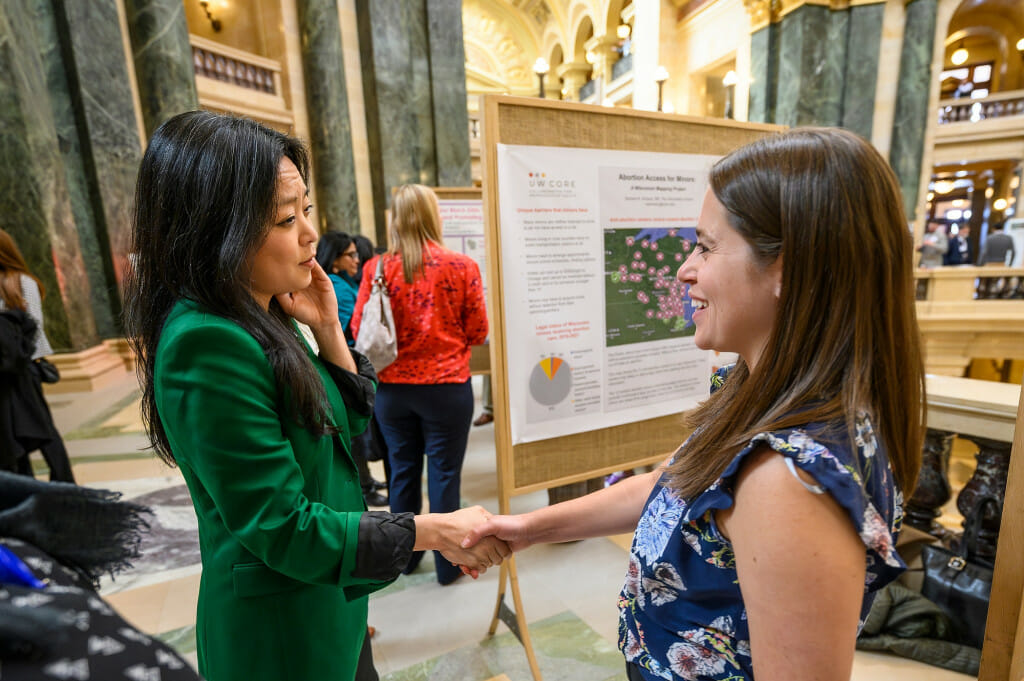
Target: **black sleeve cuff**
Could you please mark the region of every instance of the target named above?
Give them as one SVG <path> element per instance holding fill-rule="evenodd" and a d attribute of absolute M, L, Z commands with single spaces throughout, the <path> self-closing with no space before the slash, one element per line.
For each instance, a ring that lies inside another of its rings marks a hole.
<path fill-rule="evenodd" d="M 350 348 L 350 352 L 357 366 L 358 374 L 353 373 L 341 368 L 320 356 L 322 361 L 338 388 L 346 405 L 361 416 L 371 416 L 373 412 L 377 377 L 372 365 L 363 355 Z"/>
<path fill-rule="evenodd" d="M 414 514 L 410 512 L 396 513 L 372 511 L 363 513 L 359 522 L 355 567 L 352 572 L 354 578 L 384 581 L 395 579 L 408 564 L 412 555 L 416 535 Z"/>

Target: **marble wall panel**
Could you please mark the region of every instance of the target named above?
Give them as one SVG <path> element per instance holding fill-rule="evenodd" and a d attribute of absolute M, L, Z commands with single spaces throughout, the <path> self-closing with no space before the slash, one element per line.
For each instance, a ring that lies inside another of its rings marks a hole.
<path fill-rule="evenodd" d="M 134 97 L 130 86 L 126 57 L 120 48 L 122 41 L 116 0 L 95 0 L 85 3 L 69 0 L 54 0 L 58 29 L 65 56 L 65 71 L 70 74 L 72 100 L 75 106 L 85 175 L 92 204 L 98 254 L 86 253 L 91 271 L 103 263 L 103 277 L 93 276 L 94 290 L 106 289 L 109 309 L 119 318 L 120 307 L 119 288 L 127 267 L 135 180 L 141 156 L 141 146 L 136 121 Z M 85 244 L 89 224 L 78 222 L 79 234 Z M 116 330 L 100 328 L 104 336 L 116 336 Z M 114 49 L 96 50 L 96 44 L 111 45 Z"/>
<path fill-rule="evenodd" d="M 297 4 L 310 132 L 310 139 L 318 204 L 317 215 L 321 230 L 331 229 L 355 233 L 361 232 L 345 73 L 338 9 L 335 0 L 300 0 Z"/>
<path fill-rule="evenodd" d="M 197 109 L 198 103 L 189 37 L 182 0 L 124 0 L 126 9 L 144 123 L 148 137 L 162 122 L 179 113 Z"/>
<path fill-rule="evenodd" d="M 751 80 L 749 94 L 748 119 L 753 122 L 771 123 L 775 121 L 775 93 L 777 85 L 777 52 L 776 48 L 778 29 L 777 24 L 771 24 L 751 33 Z"/>
<path fill-rule="evenodd" d="M 906 7 L 906 18 L 900 64 L 900 71 L 889 160 L 899 180 L 903 193 L 905 210 L 909 220 L 914 221 L 918 196 L 926 125 L 929 112 L 929 92 L 931 81 L 931 67 L 936 25 L 937 7 L 935 0 L 912 0 Z"/>
<path fill-rule="evenodd" d="M 32 0 L 26 5 L 32 13 L 32 20 L 39 38 L 39 51 L 45 73 L 46 83 L 56 136 L 63 163 L 73 221 L 76 227 L 84 265 L 90 282 L 90 303 L 99 335 L 106 338 L 116 335 L 115 299 L 116 295 L 109 251 L 105 243 L 101 244 L 96 222 L 93 218 L 93 210 L 76 120 L 76 110 L 73 103 L 57 28 L 58 18 L 54 13 L 54 4 L 48 0 Z"/>
<path fill-rule="evenodd" d="M 437 184 L 431 95 L 428 40 L 424 0 L 358 0 L 356 5 L 363 72 L 363 82 L 378 242 L 382 242 L 384 235 L 384 212 L 389 202 L 391 189 L 405 183 Z"/>
<path fill-rule="evenodd" d="M 466 100 L 465 52 L 463 47 L 462 4 L 460 0 L 427 0 L 427 6 L 430 52 L 430 69 L 436 151 L 437 181 L 439 186 L 470 186 L 472 182 Z"/>
<path fill-rule="evenodd" d="M 883 2 L 878 4 L 853 6 L 849 8 L 849 32 L 848 49 L 846 57 L 841 126 L 871 140 L 874 114 L 883 19 L 885 6 Z"/>
<path fill-rule="evenodd" d="M 809 125 L 835 125 L 839 124 L 842 93 L 842 78 L 845 60 L 845 38 L 848 19 L 843 11 L 834 12 L 825 7 L 805 5 L 786 15 L 779 24 L 779 36 L 777 53 L 778 65 L 778 79 L 775 97 L 776 107 L 775 123 L 792 126 Z"/>
<path fill-rule="evenodd" d="M 0 4 L 0 131 L 0 156 L 4 161 L 0 166 L 0 226 L 14 237 L 34 273 L 39 277 L 48 292 L 43 301 L 45 329 L 54 349 L 83 349 L 99 341 L 90 301 L 90 283 L 78 239 L 61 149 L 47 87 L 46 68 L 40 49 L 42 36 L 36 31 L 41 22 L 54 22 L 48 6 L 27 0 L 7 0 Z"/>

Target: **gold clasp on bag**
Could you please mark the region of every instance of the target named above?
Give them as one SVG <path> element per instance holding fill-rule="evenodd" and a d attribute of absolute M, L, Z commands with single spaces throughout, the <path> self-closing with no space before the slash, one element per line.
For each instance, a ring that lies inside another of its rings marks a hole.
<path fill-rule="evenodd" d="M 963 557 L 959 556 L 952 556 L 948 561 L 947 566 L 956 570 L 962 570 L 966 565 L 966 561 Z"/>

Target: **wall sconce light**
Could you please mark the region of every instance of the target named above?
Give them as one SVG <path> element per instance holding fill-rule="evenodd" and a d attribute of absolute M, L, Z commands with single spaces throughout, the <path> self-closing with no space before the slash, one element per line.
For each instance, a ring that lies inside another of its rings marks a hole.
<path fill-rule="evenodd" d="M 538 57 L 533 66 L 533 70 L 539 79 L 539 98 L 545 98 L 544 79 L 550 68 L 549 63 L 542 57 Z"/>
<path fill-rule="evenodd" d="M 625 40 L 629 38 L 631 31 L 631 27 L 627 24 L 620 24 L 617 28 L 617 37 L 621 40 Z"/>
<path fill-rule="evenodd" d="M 664 83 L 668 80 L 669 76 L 667 69 L 663 66 L 659 65 L 656 70 L 654 78 L 658 88 L 658 92 L 657 109 L 659 112 L 663 111 L 663 89 Z"/>
<path fill-rule="evenodd" d="M 948 180 L 938 180 L 933 185 L 934 191 L 938 194 L 943 195 L 948 193 L 954 189 L 954 183 Z"/>
<path fill-rule="evenodd" d="M 723 85 L 726 89 L 726 98 L 724 114 L 725 118 L 730 119 L 734 118 L 733 108 L 734 104 L 734 92 L 735 86 L 738 81 L 737 73 L 731 69 L 725 75 L 722 80 Z"/>
<path fill-rule="evenodd" d="M 1020 38 L 1017 42 L 1015 46 L 1018 51 L 1024 53 L 1024 38 Z"/>
<path fill-rule="evenodd" d="M 992 208 L 998 211 L 1002 211 L 1005 210 L 1008 204 L 1007 200 L 1004 198 L 999 198 L 992 203 Z"/>
<path fill-rule="evenodd" d="M 205 13 L 207 18 L 210 21 L 213 32 L 218 32 L 222 29 L 222 25 L 221 21 L 213 16 L 209 8 L 209 0 L 199 0 L 199 4 Z"/>
<path fill-rule="evenodd" d="M 950 59 L 953 65 L 959 66 L 963 64 L 968 60 L 969 54 L 964 45 L 964 41 L 961 40 L 956 50 L 952 54 Z"/>
<path fill-rule="evenodd" d="M 593 50 L 588 50 L 585 54 L 585 59 L 589 64 L 593 65 L 597 60 L 597 55 Z"/>

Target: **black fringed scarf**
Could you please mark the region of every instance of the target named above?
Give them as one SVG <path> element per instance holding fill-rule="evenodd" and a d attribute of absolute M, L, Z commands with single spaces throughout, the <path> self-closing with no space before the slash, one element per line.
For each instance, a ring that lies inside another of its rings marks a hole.
<path fill-rule="evenodd" d="M 0 536 L 16 538 L 35 546 L 61 563 L 77 571 L 96 587 L 103 573 L 115 574 L 132 566 L 131 561 L 139 556 L 141 537 L 150 526 L 143 517 L 152 512 L 147 507 L 120 500 L 120 492 L 83 487 L 68 483 L 38 481 L 28 477 L 0 471 Z"/>

